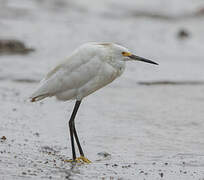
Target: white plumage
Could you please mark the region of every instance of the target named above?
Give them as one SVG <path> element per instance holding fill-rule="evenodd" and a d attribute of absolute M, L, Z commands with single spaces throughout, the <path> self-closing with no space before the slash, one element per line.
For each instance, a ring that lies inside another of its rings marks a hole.
<path fill-rule="evenodd" d="M 123 58 L 121 52 L 129 52 L 127 49 L 118 45 L 110 43 L 88 43 L 81 46 L 76 50 L 67 58 L 62 63 L 58 65 L 51 71 L 47 74 L 45 78 L 41 81 L 39 86 L 35 92 L 31 96 L 32 101 L 37 101 L 49 96 L 55 96 L 61 100 L 66 100 L 75 99 L 80 100 L 90 94 L 102 87 L 108 84 L 118 77 L 122 74 L 125 68 L 125 61 L 121 58 Z M 118 49 L 120 49 L 120 52 L 116 53 Z"/>
<path fill-rule="evenodd" d="M 113 43 L 88 43 L 81 46 L 73 52 L 71 56 L 66 59 L 62 63 L 58 65 L 51 71 L 47 74 L 45 78 L 41 81 L 39 86 L 36 91 L 32 94 L 31 99 L 32 102 L 40 100 L 47 97 L 54 96 L 61 100 L 65 100 L 76 99 L 76 101 L 71 117 L 69 121 L 70 135 L 72 151 L 72 161 L 89 163 L 92 162 L 85 158 L 84 153 L 80 144 L 78 136 L 76 131 L 75 124 L 74 120 L 76 115 L 82 99 L 92 93 L 106 85 L 110 83 L 122 74 L 125 68 L 125 62 L 129 60 L 135 60 L 142 61 L 154 64 L 158 64 L 147 59 L 131 54 L 128 49 Z M 76 142 L 81 156 L 77 159 L 75 151 L 74 138 Z"/>

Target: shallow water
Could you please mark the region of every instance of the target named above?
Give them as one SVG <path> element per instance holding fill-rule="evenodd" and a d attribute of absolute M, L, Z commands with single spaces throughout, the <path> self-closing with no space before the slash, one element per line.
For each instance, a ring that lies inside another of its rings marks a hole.
<path fill-rule="evenodd" d="M 202 1 L 152 1 L 110 1 L 96 2 L 91 0 L 81 1 L 37 1 L 24 1 L 20 4 L 16 1 L 6 1 L 0 0 L 0 38 L 5 39 L 9 38 L 22 40 L 29 47 L 34 48 L 35 51 L 26 55 L 0 55 L 0 137 L 4 136 L 8 139 L 0 141 L 0 179 L 108 179 L 177 179 L 204 179 L 204 143 L 203 136 L 204 120 L 204 99 L 203 42 L 203 16 L 197 12 L 204 6 Z M 63 103 L 51 98 L 39 103 L 32 104 L 26 100 L 44 74 L 79 45 L 88 41 L 111 41 L 120 43 L 128 47 L 138 55 L 152 59 L 159 63 L 158 67 L 140 63 L 129 63 L 123 76 L 110 85 L 87 98 L 83 102 L 76 120 L 77 129 L 86 155 L 93 163 L 89 165 L 72 165 L 62 160 L 71 158 L 71 151 L 68 128 L 68 119 L 73 107 L 74 102 Z M 182 39 L 178 37 L 178 32 L 183 29 L 190 35 Z M 109 156 L 103 157 L 101 152 L 107 152 Z"/>

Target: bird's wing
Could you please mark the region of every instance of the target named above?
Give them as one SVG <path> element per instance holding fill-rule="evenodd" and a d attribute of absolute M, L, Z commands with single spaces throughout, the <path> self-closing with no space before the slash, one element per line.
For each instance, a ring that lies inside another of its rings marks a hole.
<path fill-rule="evenodd" d="M 87 58 L 84 58 L 76 55 L 70 57 L 50 71 L 40 83 L 38 88 L 37 89 L 31 96 L 31 101 L 37 101 L 49 96 L 53 96 L 61 92 L 73 89 L 77 89 L 79 88 L 96 76 L 102 64 L 98 57 L 99 56 L 91 55 Z"/>

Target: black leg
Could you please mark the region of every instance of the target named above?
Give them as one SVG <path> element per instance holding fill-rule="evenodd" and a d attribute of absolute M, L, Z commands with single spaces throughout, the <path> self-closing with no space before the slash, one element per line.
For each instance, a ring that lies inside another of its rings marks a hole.
<path fill-rule="evenodd" d="M 71 120 L 73 119 L 70 119 L 69 123 L 70 135 L 71 141 L 72 153 L 72 157 L 74 161 L 76 159 L 76 155 L 74 143 L 73 130 L 73 122 Z"/>
<path fill-rule="evenodd" d="M 84 156 L 84 154 L 81 146 L 80 143 L 77 133 L 75 126 L 75 121 L 73 127 L 74 125 L 74 128 L 73 133 L 78 147 L 80 155 L 83 156 Z M 79 100 L 78 107 L 79 109 L 79 107 L 81 103 L 81 101 L 80 102 Z M 78 109 L 77 109 L 77 110 L 78 110 Z"/>
<path fill-rule="evenodd" d="M 75 123 L 74 125 L 74 136 L 79 150 L 80 155 L 83 156 L 84 156 L 84 154 L 81 146 L 79 141 L 77 133 L 75 127 Z"/>
<path fill-rule="evenodd" d="M 71 142 L 72 152 L 73 160 L 77 159 L 76 158 L 76 155 L 74 143 L 74 135 L 80 152 L 81 155 L 81 151 L 83 155 L 83 152 L 79 142 L 75 127 L 74 120 L 78 110 L 81 103 L 81 101 L 76 101 L 73 112 L 72 113 L 71 117 L 69 121 L 70 134 Z"/>

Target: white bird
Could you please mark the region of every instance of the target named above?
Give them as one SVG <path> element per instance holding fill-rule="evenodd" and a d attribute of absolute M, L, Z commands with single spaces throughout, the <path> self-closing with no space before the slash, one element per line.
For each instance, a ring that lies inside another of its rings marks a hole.
<path fill-rule="evenodd" d="M 66 101 L 68 100 L 75 99 L 76 101 L 69 123 L 71 141 L 72 153 L 72 161 L 79 162 L 84 162 L 88 163 L 92 162 L 85 157 L 79 141 L 75 126 L 74 120 L 77 113 L 79 107 L 83 98 L 110 83 L 118 77 L 123 73 L 125 69 L 125 65 L 126 61 L 134 60 L 141 61 L 153 64 L 158 65 L 158 64 L 150 60 L 134 55 L 126 48 L 116 44 L 112 43 L 99 43 L 93 42 L 91 43 L 87 43 L 81 46 L 77 49 L 67 58 L 63 62 L 58 65 L 46 75 L 44 79 L 42 79 L 37 89 L 31 96 L 31 102 L 39 101 L 47 97 L 56 96 L 60 100 Z M 76 159 L 76 155 L 74 142 L 74 138 L 75 138 L 79 151 L 80 157 Z"/>

